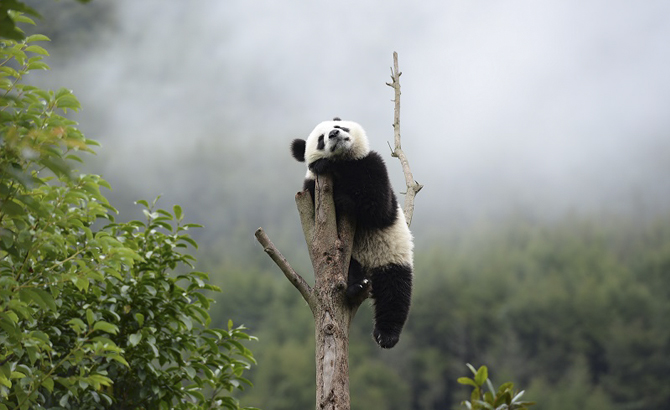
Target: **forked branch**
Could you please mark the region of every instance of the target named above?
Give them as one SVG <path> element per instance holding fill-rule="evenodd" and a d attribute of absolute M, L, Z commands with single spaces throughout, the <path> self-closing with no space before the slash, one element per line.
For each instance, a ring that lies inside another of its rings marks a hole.
<path fill-rule="evenodd" d="M 314 303 L 312 289 L 306 281 L 292 268 L 287 260 L 275 246 L 262 228 L 258 228 L 255 233 L 255 236 L 260 244 L 263 246 L 264 250 L 277 265 L 288 279 L 301 294 L 311 308 Z"/>

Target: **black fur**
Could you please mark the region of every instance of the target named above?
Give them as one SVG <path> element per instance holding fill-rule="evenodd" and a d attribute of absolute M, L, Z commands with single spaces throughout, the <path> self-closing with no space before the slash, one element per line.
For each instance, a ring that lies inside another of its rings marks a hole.
<path fill-rule="evenodd" d="M 333 195 L 337 213 L 349 215 L 355 217 L 357 229 L 383 229 L 393 224 L 397 217 L 397 200 L 393 192 L 384 162 L 380 155 L 372 150 L 366 157 L 355 160 L 340 160 L 334 161 L 324 157 L 308 165 L 310 169 L 315 175 L 330 173 L 333 179 Z M 314 199 L 314 180 L 306 179 L 303 189 L 308 189 Z"/>
<path fill-rule="evenodd" d="M 373 336 L 376 342 L 383 348 L 391 348 L 398 342 L 402 329 L 408 315 L 411 301 L 412 281 L 412 269 L 408 266 L 391 264 L 372 270 L 370 275 L 372 286 L 372 295 L 375 305 L 375 325 Z"/>
<path fill-rule="evenodd" d="M 304 162 L 305 160 L 305 153 L 306 141 L 301 139 L 296 139 L 292 141 L 291 147 L 291 151 L 293 156 L 296 160 L 300 162 Z"/>

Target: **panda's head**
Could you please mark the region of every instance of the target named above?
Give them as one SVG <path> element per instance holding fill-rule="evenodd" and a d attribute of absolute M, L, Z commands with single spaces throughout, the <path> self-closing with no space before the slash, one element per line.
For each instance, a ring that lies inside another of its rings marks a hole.
<path fill-rule="evenodd" d="M 370 152 L 368 140 L 364 129 L 357 123 L 350 121 L 343 121 L 336 117 L 331 121 L 325 121 L 317 125 L 309 135 L 306 140 L 296 139 L 292 142 L 291 149 L 294 158 L 301 162 L 306 161 L 308 165 L 320 159 L 325 158 L 337 161 L 340 160 L 353 160 L 363 158 Z"/>

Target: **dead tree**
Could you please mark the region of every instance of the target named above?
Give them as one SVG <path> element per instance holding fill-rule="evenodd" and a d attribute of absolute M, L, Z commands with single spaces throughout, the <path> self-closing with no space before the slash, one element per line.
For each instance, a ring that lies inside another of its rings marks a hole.
<path fill-rule="evenodd" d="M 332 195 L 332 180 L 327 176 L 317 176 L 314 202 L 308 190 L 296 194 L 296 202 L 315 277 L 315 284 L 312 288 L 290 265 L 261 228 L 256 231 L 256 237 L 268 254 L 303 297 L 313 313 L 315 322 L 317 387 L 316 396 L 316 410 L 350 410 L 348 361 L 349 327 L 359 306 L 368 295 L 353 303 L 346 300 L 347 275 L 355 230 L 355 221 L 339 218 L 339 225 L 335 213 L 335 208 Z M 391 71 L 392 81 L 387 84 L 395 89 L 394 132 L 395 147 L 391 154 L 400 159 L 407 184 L 407 190 L 404 207 L 407 224 L 411 222 L 413 211 L 414 196 L 423 187 L 413 179 L 407 159 L 400 146 L 399 118 L 400 102 L 400 89 L 397 53 L 393 52 L 394 65 Z"/>

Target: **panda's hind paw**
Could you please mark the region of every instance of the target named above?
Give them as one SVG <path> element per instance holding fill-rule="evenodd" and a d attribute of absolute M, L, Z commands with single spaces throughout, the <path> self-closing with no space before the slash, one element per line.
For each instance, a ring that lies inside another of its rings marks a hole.
<path fill-rule="evenodd" d="M 399 339 L 399 334 L 395 333 L 384 333 L 380 332 L 376 327 L 373 333 L 373 337 L 380 347 L 385 349 L 389 349 L 393 347 L 398 343 Z"/>
<path fill-rule="evenodd" d="M 347 298 L 351 301 L 355 300 L 359 297 L 365 292 L 367 292 L 370 287 L 370 279 L 365 278 L 360 281 L 349 285 L 346 291 Z"/>

